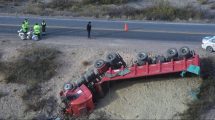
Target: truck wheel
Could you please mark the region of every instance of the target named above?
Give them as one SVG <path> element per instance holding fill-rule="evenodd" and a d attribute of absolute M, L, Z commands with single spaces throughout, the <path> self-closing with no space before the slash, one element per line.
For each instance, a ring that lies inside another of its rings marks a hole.
<path fill-rule="evenodd" d="M 106 57 L 106 59 L 112 69 L 117 69 L 121 67 L 123 65 L 127 65 L 125 63 L 119 54 L 117 53 L 111 52 L 113 53 L 109 53 Z"/>
<path fill-rule="evenodd" d="M 176 48 L 171 48 L 167 50 L 167 55 L 168 59 L 172 59 L 173 58 L 178 57 L 178 52 Z"/>
<path fill-rule="evenodd" d="M 106 61 L 110 63 L 116 63 L 118 61 L 118 57 L 117 53 L 111 52 L 113 53 L 109 53 L 106 57 Z"/>
<path fill-rule="evenodd" d="M 180 57 L 183 57 L 187 58 L 191 57 L 191 53 L 189 48 L 185 46 L 186 47 L 182 47 L 179 49 L 179 53 Z"/>
<path fill-rule="evenodd" d="M 139 52 L 137 55 L 137 60 L 144 61 L 146 61 L 148 59 L 148 55 L 144 52 Z"/>
<path fill-rule="evenodd" d="M 209 45 L 206 49 L 207 52 L 212 53 L 213 52 L 213 48 L 210 46 Z"/>
<path fill-rule="evenodd" d="M 104 60 L 100 59 L 99 59 L 95 61 L 94 66 L 96 68 L 100 68 L 106 64 L 106 62 Z"/>
<path fill-rule="evenodd" d="M 108 70 L 109 66 L 106 61 L 105 61 L 101 59 L 97 60 L 96 60 L 94 64 L 94 66 L 97 70 L 98 74 L 102 74 Z"/>

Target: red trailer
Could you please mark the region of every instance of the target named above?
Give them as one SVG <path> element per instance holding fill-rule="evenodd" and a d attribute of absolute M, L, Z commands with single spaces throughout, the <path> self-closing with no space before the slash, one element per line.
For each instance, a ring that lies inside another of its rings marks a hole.
<path fill-rule="evenodd" d="M 109 69 L 105 74 L 106 75 L 102 78 L 103 79 L 94 85 L 101 95 L 102 94 L 104 93 L 101 88 L 102 88 L 101 85 L 105 82 L 120 80 L 125 80 L 130 79 L 128 80 L 135 78 L 148 76 L 152 76 L 164 74 L 176 73 L 183 72 L 188 70 L 190 66 L 200 66 L 200 62 L 199 55 L 194 55 L 194 56 L 188 59 L 185 58 L 181 60 L 175 60 L 177 61 L 172 60 L 169 62 L 160 63 L 148 65 L 150 64 L 146 63 L 146 65 L 138 66 L 136 65 L 138 64 L 134 64 L 132 67 L 126 68 L 123 66 L 119 69 L 111 69 L 111 66 Z"/>

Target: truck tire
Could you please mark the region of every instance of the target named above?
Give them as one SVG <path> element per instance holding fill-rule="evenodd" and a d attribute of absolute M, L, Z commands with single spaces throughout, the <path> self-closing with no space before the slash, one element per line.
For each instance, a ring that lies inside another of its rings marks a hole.
<path fill-rule="evenodd" d="M 212 47 L 210 46 L 209 45 L 206 49 L 207 52 L 212 53 L 214 51 Z"/>
<path fill-rule="evenodd" d="M 148 55 L 144 52 L 139 52 L 137 55 L 137 60 L 143 61 L 147 61 L 148 57 Z"/>
<path fill-rule="evenodd" d="M 188 58 L 192 56 L 191 52 L 190 51 L 189 47 L 184 46 L 186 47 L 181 47 L 179 50 L 179 56 L 184 58 Z"/>
<path fill-rule="evenodd" d="M 111 52 L 113 53 L 109 53 L 106 57 L 106 60 L 112 69 L 119 69 L 122 65 L 125 66 L 126 66 L 125 62 L 124 61 L 118 53 Z"/>
<path fill-rule="evenodd" d="M 113 53 L 109 53 L 106 57 L 106 60 L 107 62 L 115 64 L 119 59 L 117 53 L 111 52 Z"/>
<path fill-rule="evenodd" d="M 109 66 L 107 62 L 101 59 L 99 59 L 95 61 L 94 66 L 97 70 L 98 74 L 102 74 L 106 72 L 108 70 Z"/>
<path fill-rule="evenodd" d="M 178 52 L 176 48 L 171 48 L 167 50 L 167 57 L 168 59 L 172 59 L 178 57 Z"/>
<path fill-rule="evenodd" d="M 106 62 L 104 60 L 100 59 L 99 59 L 95 61 L 94 66 L 96 68 L 100 68 L 106 64 Z"/>

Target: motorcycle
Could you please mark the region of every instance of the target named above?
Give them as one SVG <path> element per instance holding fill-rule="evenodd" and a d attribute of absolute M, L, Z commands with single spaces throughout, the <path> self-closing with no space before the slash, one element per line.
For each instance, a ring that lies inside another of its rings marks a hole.
<path fill-rule="evenodd" d="M 18 32 L 18 36 L 19 36 L 21 40 L 32 40 L 37 41 L 41 38 L 39 37 L 41 36 L 33 34 L 33 30 L 32 32 L 31 30 L 26 33 L 25 34 L 21 28 L 20 30 L 16 31 Z"/>
<path fill-rule="evenodd" d="M 20 30 L 16 31 L 18 32 L 18 36 L 19 36 L 21 40 L 26 40 L 28 35 L 26 33 L 25 34 L 21 28 Z"/>
<path fill-rule="evenodd" d="M 31 31 L 27 32 L 27 38 L 28 40 L 32 40 L 33 35 L 33 31 L 29 30 Z"/>
<path fill-rule="evenodd" d="M 41 39 L 41 36 L 36 34 L 33 34 L 32 39 L 32 40 L 37 41 Z"/>

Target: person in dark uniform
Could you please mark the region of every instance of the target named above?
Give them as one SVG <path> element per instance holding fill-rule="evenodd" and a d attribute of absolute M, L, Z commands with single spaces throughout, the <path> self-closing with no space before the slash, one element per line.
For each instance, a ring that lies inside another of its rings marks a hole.
<path fill-rule="evenodd" d="M 88 22 L 87 26 L 88 38 L 91 38 L 91 34 L 90 36 L 91 30 L 91 22 Z"/>
<path fill-rule="evenodd" d="M 42 33 L 45 34 L 46 30 L 46 23 L 44 19 L 41 24 L 42 28 Z"/>

